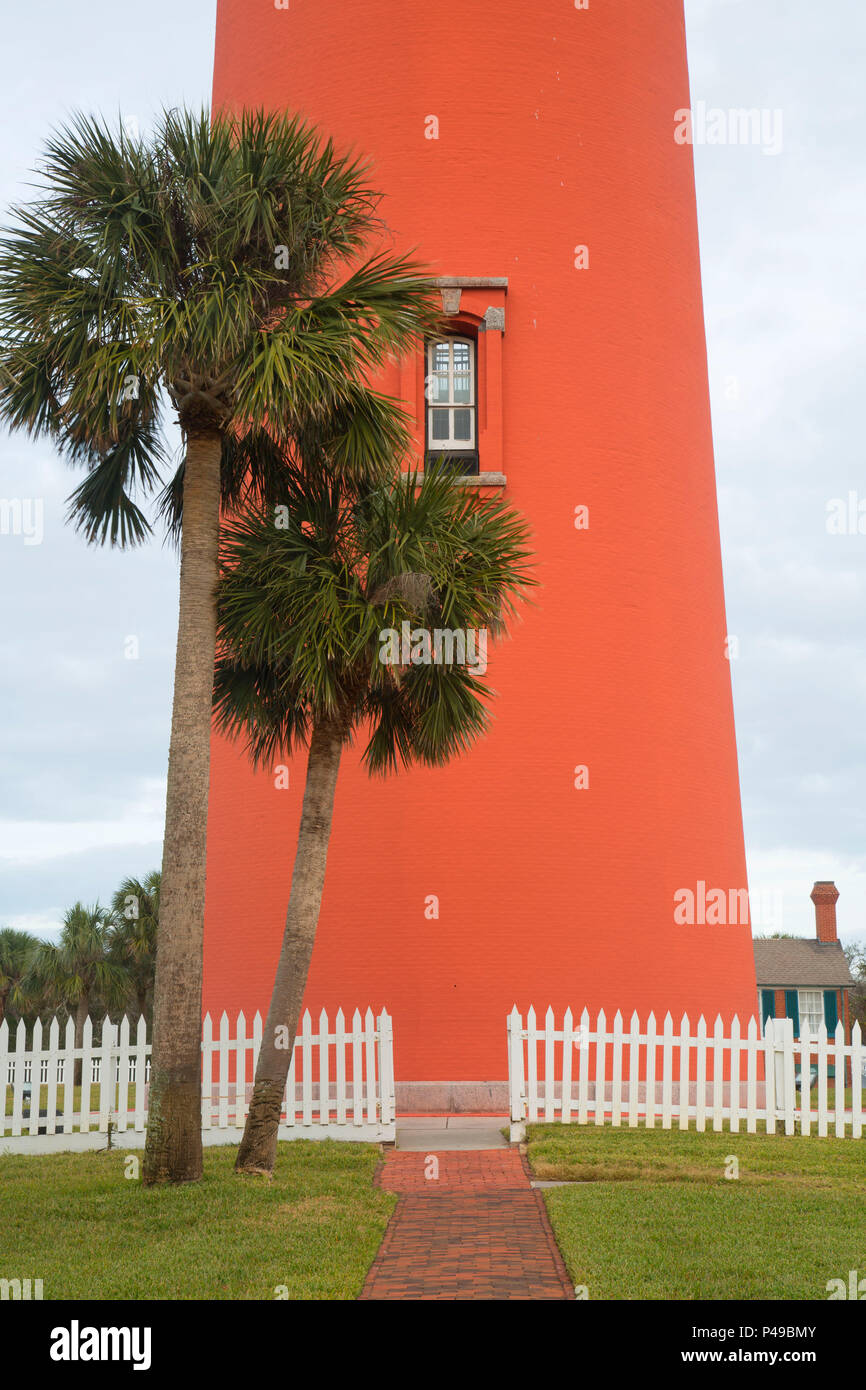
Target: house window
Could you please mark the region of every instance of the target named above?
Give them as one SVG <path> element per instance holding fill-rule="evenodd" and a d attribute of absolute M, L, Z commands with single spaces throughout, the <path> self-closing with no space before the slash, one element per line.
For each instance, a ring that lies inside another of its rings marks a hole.
<path fill-rule="evenodd" d="M 468 337 L 448 336 L 431 341 L 427 346 L 426 399 L 426 444 L 428 452 L 448 460 L 462 474 L 478 474 L 477 421 L 476 344 Z"/>
<path fill-rule="evenodd" d="M 820 1023 L 824 1021 L 825 1017 L 823 992 L 821 990 L 801 989 L 798 994 L 799 1029 L 801 1033 L 807 1026 L 811 1037 L 816 1035 Z"/>

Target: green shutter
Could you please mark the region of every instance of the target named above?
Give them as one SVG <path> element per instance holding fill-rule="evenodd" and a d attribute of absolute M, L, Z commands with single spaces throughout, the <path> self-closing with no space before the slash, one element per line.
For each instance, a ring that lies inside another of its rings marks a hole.
<path fill-rule="evenodd" d="M 824 1016 L 828 1034 L 828 1038 L 833 1039 L 838 1020 L 837 995 L 836 990 L 824 990 Z"/>
<path fill-rule="evenodd" d="M 793 1020 L 794 1026 L 794 1036 L 799 1038 L 799 1021 L 798 990 L 785 990 L 785 1016 Z"/>
<path fill-rule="evenodd" d="M 775 1017 L 775 996 L 773 990 L 765 989 L 761 991 L 761 1000 L 762 1020 L 765 1025 L 767 1020 Z"/>

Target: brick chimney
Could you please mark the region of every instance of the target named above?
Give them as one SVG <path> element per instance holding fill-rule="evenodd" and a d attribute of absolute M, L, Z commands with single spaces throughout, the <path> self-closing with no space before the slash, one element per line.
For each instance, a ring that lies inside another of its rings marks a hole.
<path fill-rule="evenodd" d="M 815 906 L 817 940 L 824 945 L 838 942 L 836 923 L 836 903 L 840 894 L 833 881 L 816 881 L 810 896 Z"/>

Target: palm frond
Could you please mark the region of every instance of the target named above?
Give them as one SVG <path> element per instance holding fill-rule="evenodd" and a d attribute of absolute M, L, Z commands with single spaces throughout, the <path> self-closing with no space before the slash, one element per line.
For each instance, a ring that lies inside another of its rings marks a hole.
<path fill-rule="evenodd" d="M 49 436 L 72 464 L 92 470 L 71 498 L 71 515 L 89 539 L 125 545 L 143 539 L 148 527 L 138 499 L 161 489 L 161 508 L 171 534 L 182 524 L 182 471 L 163 481 L 158 401 L 167 392 L 184 428 L 206 425 L 225 437 L 223 497 L 227 505 L 274 502 L 283 458 L 291 457 L 310 421 L 330 416 L 329 466 L 360 479 L 382 478 L 406 444 L 406 423 L 393 406 L 361 384 L 389 355 L 407 351 L 436 319 L 436 297 L 421 268 L 408 257 L 373 256 L 357 266 L 365 241 L 382 230 L 367 165 L 345 154 L 298 117 L 260 111 L 217 114 L 165 110 L 148 139 L 136 138 L 100 119 L 79 114 L 47 140 L 36 199 L 13 212 L 14 225 L 0 236 L 0 414 L 11 428 Z M 124 389 L 129 380 L 141 383 L 139 407 L 133 410 Z M 267 447 L 264 430 L 280 439 L 282 455 Z"/>
<path fill-rule="evenodd" d="M 256 764 L 263 764 L 303 742 L 314 725 L 336 713 L 352 730 L 365 721 L 371 728 L 363 759 L 371 772 L 390 772 L 416 761 L 436 766 L 466 751 L 488 728 L 491 691 L 478 667 L 434 660 L 429 665 L 382 661 L 382 635 L 404 622 L 499 631 L 532 584 L 529 532 L 521 517 L 500 502 L 486 503 L 455 488 L 450 478 L 431 472 L 423 481 L 404 475 L 374 484 L 324 470 L 331 435 L 311 422 L 296 460 L 285 468 L 284 514 L 279 525 L 269 511 L 246 511 L 232 518 L 223 536 L 218 606 L 220 652 L 215 687 L 216 722 L 227 735 L 243 742 Z"/>

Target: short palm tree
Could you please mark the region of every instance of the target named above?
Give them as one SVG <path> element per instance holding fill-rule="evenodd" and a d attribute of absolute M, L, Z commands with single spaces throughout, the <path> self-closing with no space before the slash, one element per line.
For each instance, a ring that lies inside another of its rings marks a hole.
<path fill-rule="evenodd" d="M 17 212 L 17 225 L 0 239 L 0 417 L 11 427 L 50 437 L 70 462 L 88 470 L 71 498 L 71 518 L 90 541 L 126 545 L 144 539 L 150 525 L 134 497 L 157 488 L 165 455 L 159 423 L 166 404 L 174 409 L 183 434 L 184 455 L 163 496 L 172 520 L 182 519 L 178 637 L 168 773 L 159 954 L 154 997 L 153 1052 L 144 1182 L 195 1180 L 201 1175 L 200 1095 L 201 990 L 209 752 L 220 506 L 270 496 L 282 455 L 263 436 L 289 437 L 297 415 L 351 403 L 361 380 L 407 348 L 434 320 L 433 290 L 411 261 L 379 254 L 358 263 L 367 239 L 382 233 L 366 170 L 355 158 L 343 157 L 296 118 L 257 112 L 215 118 L 181 112 L 165 114 L 150 140 L 133 138 L 83 116 L 48 141 L 41 198 Z M 338 462 L 344 469 L 386 467 L 405 430 L 375 394 L 364 392 L 351 411 Z"/>
<path fill-rule="evenodd" d="M 465 751 L 487 728 L 489 690 L 478 668 L 454 663 L 403 664 L 402 623 L 414 631 L 500 632 L 517 598 L 530 586 L 528 535 L 524 522 L 501 501 L 483 501 L 454 485 L 451 476 L 428 469 L 420 486 L 409 473 L 376 487 L 352 486 L 323 470 L 318 449 L 306 448 L 286 477 L 285 512 L 276 525 L 274 515 L 239 517 L 225 535 L 219 597 L 219 652 L 214 693 L 218 723 L 229 735 L 244 740 L 255 763 L 269 765 L 274 757 L 307 746 L 306 782 L 283 941 L 236 1170 L 249 1173 L 272 1173 L 281 1106 L 296 1030 L 318 923 L 338 772 L 343 749 L 358 735 L 365 739 L 364 760 L 370 773 L 385 773 L 413 763 L 437 765 Z"/>
<path fill-rule="evenodd" d="M 139 1017 L 145 1017 L 153 984 L 155 968 L 161 874 L 159 870 L 153 870 L 142 880 L 133 877 L 125 879 L 113 896 L 109 950 L 112 957 L 123 967 L 128 984 L 128 990 L 136 1005 Z"/>
<path fill-rule="evenodd" d="M 58 942 L 42 942 L 32 960 L 32 976 L 49 1002 L 69 1008 L 75 1019 L 75 1048 L 82 1048 L 84 1023 L 95 1006 L 100 1004 L 107 1011 L 121 1005 L 126 995 L 127 981 L 123 966 L 110 958 L 112 914 L 97 902 L 90 907 L 77 901 L 65 914 Z M 81 1060 L 75 1063 L 74 1085 L 81 1084 Z"/>
<path fill-rule="evenodd" d="M 39 939 L 27 932 L 7 927 L 0 929 L 0 1025 L 4 1020 L 8 1007 L 20 1012 L 28 1010 L 35 1002 L 30 984 L 31 978 L 31 960 L 41 944 Z"/>

